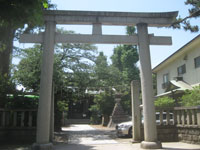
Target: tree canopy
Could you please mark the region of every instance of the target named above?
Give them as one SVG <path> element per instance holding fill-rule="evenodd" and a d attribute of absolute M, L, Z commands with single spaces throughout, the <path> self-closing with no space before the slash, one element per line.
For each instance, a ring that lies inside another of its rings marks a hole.
<path fill-rule="evenodd" d="M 192 32 L 196 32 L 199 31 L 199 25 L 191 25 L 190 20 L 190 19 L 195 18 L 195 19 L 200 17 L 200 1 L 198 0 L 186 0 L 185 3 L 186 5 L 190 5 L 191 6 L 188 10 L 188 16 L 183 17 L 179 17 L 172 25 L 173 28 L 180 28 L 178 29 L 182 28 L 187 31 L 188 30 Z"/>
<path fill-rule="evenodd" d="M 182 102 L 180 103 L 184 106 L 196 106 L 200 105 L 200 86 L 197 86 L 192 89 L 194 90 L 187 90 L 183 93 L 185 94 L 181 97 Z"/>
<path fill-rule="evenodd" d="M 43 14 L 42 10 L 49 8 L 53 6 L 50 2 L 49 0 L 1 0 L 0 3 L 0 25 L 8 25 L 16 29 L 21 27 L 23 28 L 25 23 L 26 24 L 32 27 L 35 25 L 41 25 L 41 24 L 43 20 L 42 18 Z"/>
<path fill-rule="evenodd" d="M 42 26 L 43 24 L 43 11 L 44 9 L 48 9 L 54 7 L 54 5 L 50 4 L 50 0 L 1 0 L 0 3 L 0 74 L 4 75 L 5 74 L 9 75 L 9 66 L 11 61 L 11 57 L 13 50 L 13 41 L 15 36 L 16 36 L 23 31 L 27 32 L 31 31 L 35 27 Z"/>
<path fill-rule="evenodd" d="M 92 71 L 96 53 L 96 47 L 92 45 L 86 44 L 57 44 L 55 49 L 54 62 L 54 70 L 53 79 L 56 86 L 60 87 L 61 85 L 77 87 L 84 87 L 86 88 L 88 84 L 90 84 L 89 76 Z M 36 44 L 33 48 L 29 48 L 21 50 L 21 53 L 18 55 L 22 58 L 21 59 L 20 63 L 18 64 L 14 75 L 18 83 L 23 85 L 28 90 L 32 90 L 36 92 L 39 90 L 40 74 L 41 70 L 40 69 L 41 64 L 42 46 Z M 67 31 L 59 30 L 59 32 L 64 32 L 66 33 Z M 70 32 L 68 30 L 68 33 L 72 33 Z"/>
<path fill-rule="evenodd" d="M 125 83 L 128 84 L 133 80 L 138 80 L 139 78 L 139 70 L 137 66 L 137 63 L 139 59 L 139 56 L 137 50 L 137 46 L 131 45 L 118 45 L 114 50 L 114 52 L 112 56 L 111 57 L 112 62 L 114 67 L 118 68 L 120 72 L 121 72 Z M 135 33 L 135 27 L 130 26 L 126 28 L 128 36 L 129 35 L 131 35 Z"/>

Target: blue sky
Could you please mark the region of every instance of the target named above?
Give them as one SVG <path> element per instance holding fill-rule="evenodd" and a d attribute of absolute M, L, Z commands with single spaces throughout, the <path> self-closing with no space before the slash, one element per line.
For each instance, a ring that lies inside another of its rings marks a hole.
<path fill-rule="evenodd" d="M 184 0 L 52 0 L 51 2 L 57 5 L 57 10 L 76 10 L 99 11 L 109 11 L 132 12 L 158 12 L 179 11 L 179 16 L 187 16 L 187 11 L 189 7 L 184 4 Z M 156 36 L 172 36 L 173 46 L 151 46 L 150 48 L 151 54 L 152 68 L 157 65 L 170 55 L 180 48 L 199 34 L 200 33 L 190 33 L 190 31 L 178 30 L 169 29 L 163 28 L 149 28 L 149 33 L 152 33 Z M 103 34 L 125 34 L 125 27 L 119 27 L 103 26 Z M 79 33 L 91 33 L 93 27 L 89 26 L 66 26 L 66 29 L 75 31 Z M 112 55 L 113 49 L 117 45 L 97 45 L 99 51 L 103 51 L 108 58 Z M 190 22 L 198 24 L 200 20 L 194 19 Z"/>
<path fill-rule="evenodd" d="M 79 10 L 84 11 L 82 10 L 89 11 L 107 11 L 130 12 L 162 12 L 175 11 L 179 11 L 179 15 L 183 17 L 187 15 L 187 11 L 189 7 L 184 4 L 184 0 L 51 0 L 51 2 L 57 5 L 57 10 Z M 200 32 L 196 33 L 192 33 L 189 31 L 180 30 L 176 29 L 177 30 L 166 28 L 149 28 L 149 34 L 153 34 L 156 36 L 172 36 L 173 46 L 150 46 L 151 57 L 152 67 L 153 68 L 180 48 L 199 34 Z M 63 27 L 67 30 L 73 30 L 78 33 L 86 34 L 90 34 L 92 31 L 92 26 L 67 25 Z M 107 26 L 103 26 L 103 34 L 117 34 L 121 35 L 126 33 L 125 27 Z M 101 45 L 97 45 L 99 51 L 103 51 L 108 58 L 110 63 L 109 57 L 113 54 L 113 49 L 118 45 L 109 45 L 103 44 L 105 45 L 99 44 Z M 192 19 L 191 23 L 199 24 L 200 18 L 198 20 Z M 23 47 L 27 47 L 25 46 L 29 44 L 19 44 Z"/>

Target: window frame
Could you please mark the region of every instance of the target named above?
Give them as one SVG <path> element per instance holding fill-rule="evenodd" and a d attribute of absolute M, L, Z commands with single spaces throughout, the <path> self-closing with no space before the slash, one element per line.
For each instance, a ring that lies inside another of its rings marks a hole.
<path fill-rule="evenodd" d="M 169 84 L 169 73 L 165 73 L 167 74 L 163 74 L 163 79 L 162 88 L 165 89 L 166 89 Z M 166 78 L 165 79 L 165 77 L 166 77 Z M 165 80 L 166 79 L 168 80 Z"/>
<path fill-rule="evenodd" d="M 177 68 L 177 72 L 178 76 L 180 76 L 186 73 L 186 64 L 184 64 L 178 67 Z"/>
<path fill-rule="evenodd" d="M 199 68 L 200 66 L 200 56 L 196 57 L 194 59 L 194 66 L 195 68 Z M 197 64 L 197 59 L 199 62 Z"/>
<path fill-rule="evenodd" d="M 167 74 L 163 74 L 163 83 L 168 83 L 169 81 L 169 73 L 165 73 Z M 165 77 L 168 77 L 166 79 L 168 80 L 166 81 L 165 82 Z"/>

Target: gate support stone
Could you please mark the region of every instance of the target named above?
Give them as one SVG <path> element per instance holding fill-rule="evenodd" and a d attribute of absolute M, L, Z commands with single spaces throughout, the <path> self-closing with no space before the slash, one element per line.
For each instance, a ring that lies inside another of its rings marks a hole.
<path fill-rule="evenodd" d="M 145 139 L 141 144 L 141 148 L 148 149 L 158 149 L 162 147 L 160 142 L 157 141 L 157 132 L 156 127 L 155 110 L 154 101 L 153 90 L 152 73 L 151 66 L 150 53 L 149 44 L 148 31 L 148 27 L 146 23 L 139 23 L 141 24 L 137 24 L 138 35 L 139 45 L 139 50 L 140 70 L 141 83 L 142 93 L 143 106 L 144 126 L 144 139 Z"/>
<path fill-rule="evenodd" d="M 52 94 L 51 96 L 52 86 L 53 67 L 54 57 L 54 52 L 55 32 L 56 26 L 55 22 L 51 21 L 49 21 L 45 23 L 45 30 L 43 42 L 43 48 L 44 46 L 42 57 L 41 79 L 40 84 L 40 94 L 38 111 L 37 118 L 37 127 L 36 142 L 32 147 L 33 150 L 40 150 L 53 149 L 53 144 L 49 142 L 50 134 L 50 128 L 51 104 Z"/>
<path fill-rule="evenodd" d="M 141 140 L 141 119 L 140 104 L 141 104 L 139 98 L 140 85 L 139 81 L 135 80 L 134 79 L 131 83 L 131 96 L 132 104 L 131 102 L 132 106 L 132 125 L 133 123 L 132 130 L 132 136 L 133 142 L 140 142 Z"/>

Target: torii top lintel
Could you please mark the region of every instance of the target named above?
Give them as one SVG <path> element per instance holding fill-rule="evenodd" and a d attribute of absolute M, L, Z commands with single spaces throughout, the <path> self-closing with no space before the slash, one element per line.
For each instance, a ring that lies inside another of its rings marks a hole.
<path fill-rule="evenodd" d="M 58 24 L 79 24 L 79 25 L 83 24 L 88 25 L 92 24 L 113 25 L 120 25 L 124 26 L 135 25 L 139 23 L 145 23 L 152 27 L 157 27 L 168 26 L 172 24 L 178 14 L 178 11 L 170 12 L 164 12 L 160 13 L 156 12 L 147 13 L 139 12 L 114 12 L 94 11 L 73 11 L 53 10 L 45 10 L 44 13 L 44 20 L 47 21 L 54 21 Z"/>

